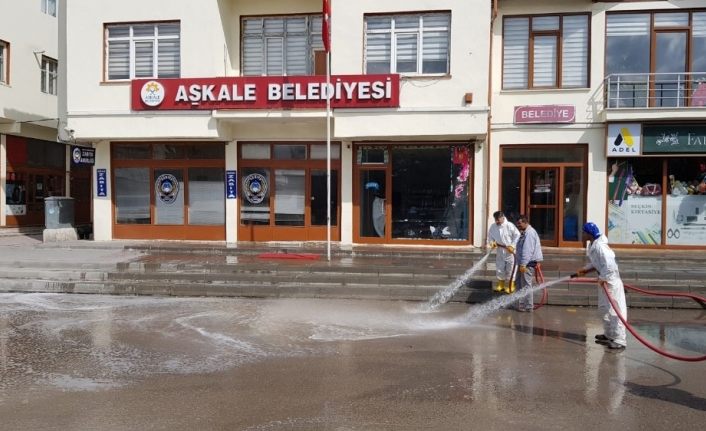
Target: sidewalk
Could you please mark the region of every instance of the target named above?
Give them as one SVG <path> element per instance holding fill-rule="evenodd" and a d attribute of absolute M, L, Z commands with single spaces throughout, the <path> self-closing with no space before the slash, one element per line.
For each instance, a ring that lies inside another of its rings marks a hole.
<path fill-rule="evenodd" d="M 116 241 L 100 242 L 84 240 L 44 244 L 38 235 L 0 235 L 0 292 L 47 292 L 187 296 L 306 297 L 424 300 L 453 282 L 485 254 L 485 250 L 467 248 L 368 246 L 341 247 L 332 243 L 332 261 L 326 261 L 326 243 L 248 243 L 229 245 L 218 242 L 141 241 Z M 704 296 L 706 292 L 706 256 L 702 253 L 658 250 L 616 250 L 624 282 L 652 290 L 690 292 Z M 544 275 L 546 280 L 552 280 L 572 273 L 586 264 L 584 250 L 545 249 Z M 484 302 L 492 297 L 490 285 L 494 279 L 495 257 L 491 255 L 484 267 L 454 295 L 453 301 Z M 561 284 L 550 287 L 548 304 L 591 306 L 596 304 L 595 284 Z M 627 300 L 630 306 L 692 308 L 700 306 L 688 300 L 630 295 Z"/>

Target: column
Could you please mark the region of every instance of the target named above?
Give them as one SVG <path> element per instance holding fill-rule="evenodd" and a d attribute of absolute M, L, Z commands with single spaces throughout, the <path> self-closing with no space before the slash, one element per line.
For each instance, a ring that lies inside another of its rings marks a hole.
<path fill-rule="evenodd" d="M 237 224 L 238 214 L 238 199 L 226 199 L 225 207 L 226 233 L 226 245 L 235 245 L 238 239 L 237 234 L 238 222 Z M 237 171 L 237 141 L 231 141 L 226 143 L 225 150 L 225 171 Z M 240 184 L 236 184 L 236 197 L 240 192 Z"/>
<path fill-rule="evenodd" d="M 113 219 L 112 202 L 113 187 L 111 169 L 110 141 L 98 141 L 95 146 L 96 151 L 95 154 L 96 158 L 93 170 L 93 185 L 92 189 L 93 211 L 93 220 L 94 240 L 99 241 L 107 241 L 112 240 L 112 223 Z M 98 169 L 105 169 L 107 182 L 107 197 L 97 197 L 97 173 Z"/>

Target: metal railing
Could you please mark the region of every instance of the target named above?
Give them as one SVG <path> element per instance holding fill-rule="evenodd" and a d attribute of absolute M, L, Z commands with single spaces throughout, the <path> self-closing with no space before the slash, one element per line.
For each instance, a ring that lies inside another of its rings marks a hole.
<path fill-rule="evenodd" d="M 604 79 L 606 109 L 625 108 L 661 108 L 706 107 L 706 71 L 697 73 L 637 73 L 611 74 Z"/>

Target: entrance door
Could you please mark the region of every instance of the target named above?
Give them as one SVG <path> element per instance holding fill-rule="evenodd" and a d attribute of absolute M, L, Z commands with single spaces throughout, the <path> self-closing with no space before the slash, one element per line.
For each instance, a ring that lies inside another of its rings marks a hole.
<path fill-rule="evenodd" d="M 558 173 L 559 169 L 555 167 L 549 167 L 547 168 L 528 168 L 526 175 L 527 186 L 526 191 L 527 212 L 530 222 L 534 229 L 538 232 L 542 245 L 549 246 L 558 246 L 557 226 L 558 214 Z"/>

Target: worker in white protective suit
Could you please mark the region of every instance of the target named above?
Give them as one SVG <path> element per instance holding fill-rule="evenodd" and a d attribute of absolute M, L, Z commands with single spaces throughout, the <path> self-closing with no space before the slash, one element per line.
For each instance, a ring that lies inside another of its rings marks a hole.
<path fill-rule="evenodd" d="M 603 289 L 604 285 L 615 303 L 620 314 L 627 320 L 627 309 L 624 288 L 615 258 L 615 254 L 609 246 L 607 237 L 601 234 L 596 224 L 589 222 L 583 226 L 583 239 L 590 242 L 587 249 L 587 255 L 590 261 L 590 265 L 576 272 L 581 276 L 594 270 L 598 272 L 598 309 L 603 321 L 604 333 L 595 336 L 595 342 L 604 345 L 609 349 L 615 351 L 622 351 L 626 346 L 626 329 L 613 308 Z"/>
<path fill-rule="evenodd" d="M 495 223 L 490 226 L 488 233 L 488 245 L 492 248 L 496 250 L 496 269 L 497 285 L 492 289 L 496 292 L 504 292 L 509 294 L 515 292 L 515 284 L 513 271 L 515 262 L 515 258 L 514 253 L 516 244 L 521 234 L 512 222 L 507 221 L 502 211 L 496 211 L 493 215 Z"/>

